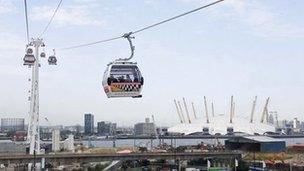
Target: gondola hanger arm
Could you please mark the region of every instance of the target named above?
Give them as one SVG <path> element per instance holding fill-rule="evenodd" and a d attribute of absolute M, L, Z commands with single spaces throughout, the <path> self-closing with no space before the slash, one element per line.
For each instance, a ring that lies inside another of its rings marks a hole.
<path fill-rule="evenodd" d="M 130 57 L 126 58 L 120 58 L 117 60 L 122 61 L 128 61 L 132 59 L 134 55 L 135 46 L 133 45 L 132 40 L 132 39 L 136 39 L 135 38 L 134 36 L 130 36 L 134 33 L 132 32 L 128 32 L 130 33 L 125 33 L 122 37 L 127 39 L 129 43 L 131 51 Z"/>

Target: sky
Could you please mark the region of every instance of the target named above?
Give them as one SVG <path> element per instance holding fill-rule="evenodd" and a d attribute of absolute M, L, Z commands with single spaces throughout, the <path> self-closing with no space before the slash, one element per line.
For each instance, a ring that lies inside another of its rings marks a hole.
<path fill-rule="evenodd" d="M 48 30 L 43 36 L 46 54 L 50 55 L 53 48 L 57 49 L 58 66 L 49 66 L 46 61 L 41 61 L 40 76 L 40 115 L 41 125 L 47 124 L 43 118 L 47 117 L 52 125 L 68 125 L 83 124 L 84 113 L 93 113 L 96 121 L 106 121 L 117 122 L 119 126 L 130 126 L 154 114 L 156 125 L 169 126 L 179 123 L 173 100 L 185 97 L 190 109 L 190 103 L 194 102 L 199 117 L 204 118 L 203 96 L 207 97 L 209 107 L 213 101 L 216 114 L 228 115 L 229 111 L 230 96 L 234 95 L 237 117 L 249 117 L 254 96 L 258 96 L 255 118 L 259 120 L 267 97 L 270 97 L 269 111 L 278 111 L 279 119 L 292 119 L 296 117 L 304 121 L 304 74 L 303 70 L 304 60 L 304 13 L 303 9 L 304 1 L 294 0 L 285 1 L 281 0 L 227 0 L 217 5 L 135 35 L 135 54 L 133 60 L 137 62 L 145 79 L 145 84 L 142 92 L 143 98 L 138 99 L 124 98 L 108 99 L 103 91 L 102 84 L 103 73 L 108 63 L 118 58 L 126 57 L 130 54 L 127 40 L 121 39 L 88 47 L 63 51 L 59 48 L 115 37 L 209 3 L 212 0 L 131 0 L 127 1 L 93 0 L 64 0 Z M 29 104 L 28 100 L 30 84 L 28 80 L 32 71 L 22 65 L 26 41 L 24 9 L 23 1 L 15 0 L 0 0 L 0 113 L 0 117 L 21 117 L 28 118 Z M 55 0 L 44 1 L 32 0 L 28 2 L 30 37 L 37 37 L 46 25 L 59 1 Z"/>

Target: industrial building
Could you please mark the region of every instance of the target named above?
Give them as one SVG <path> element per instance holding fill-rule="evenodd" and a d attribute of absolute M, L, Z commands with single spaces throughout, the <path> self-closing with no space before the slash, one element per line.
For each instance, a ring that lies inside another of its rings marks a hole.
<path fill-rule="evenodd" d="M 259 152 L 282 152 L 286 150 L 286 143 L 284 140 L 276 139 L 265 136 L 244 136 L 242 137 L 237 137 L 231 138 L 225 141 L 225 145 L 227 149 L 234 150 L 252 151 Z"/>
<path fill-rule="evenodd" d="M 102 122 L 98 122 L 97 125 L 97 131 L 98 135 L 103 136 L 111 136 L 116 135 L 116 131 L 117 125 L 116 123 L 107 122 L 103 121 L 100 121 Z"/>
<path fill-rule="evenodd" d="M 84 132 L 87 136 L 88 135 L 94 134 L 94 115 L 92 114 L 85 114 L 84 117 Z"/>
<path fill-rule="evenodd" d="M 146 118 L 144 123 L 138 123 L 134 125 L 134 134 L 138 136 L 148 136 L 155 135 L 156 132 L 154 123 L 151 123 L 149 118 Z"/>
<path fill-rule="evenodd" d="M 23 128 L 25 128 L 24 124 L 25 120 L 24 118 L 1 118 L 1 131 L 3 132 L 18 131 L 22 131 L 26 130 Z"/>

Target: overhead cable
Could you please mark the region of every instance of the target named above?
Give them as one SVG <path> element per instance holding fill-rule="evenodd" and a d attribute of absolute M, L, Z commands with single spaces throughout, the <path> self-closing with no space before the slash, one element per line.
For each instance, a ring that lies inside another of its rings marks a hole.
<path fill-rule="evenodd" d="M 27 2 L 28 1 L 24 0 L 25 15 L 26 27 L 26 33 L 27 41 L 29 44 L 29 31 L 28 16 L 27 6 Z"/>
<path fill-rule="evenodd" d="M 157 23 L 151 25 L 135 31 L 131 33 L 135 34 L 151 28 L 165 23 L 176 19 L 192 13 L 203 9 L 216 4 L 221 2 L 225 0 L 219 0 L 214 2 L 213 2 L 209 4 L 205 5 L 190 11 L 184 13 L 170 18 Z"/>
<path fill-rule="evenodd" d="M 111 38 L 98 41 L 89 43 L 82 44 L 68 47 L 57 49 L 60 50 L 65 50 L 77 48 L 88 46 L 90 46 L 96 44 L 107 42 L 122 38 L 123 38 L 123 36 L 119 36 L 117 37 Z"/>
<path fill-rule="evenodd" d="M 129 36 L 146 30 L 157 26 L 168 22 L 179 18 L 195 12 L 203 9 L 214 5 L 223 1 L 226 1 L 224 0 L 218 0 L 216 1 L 203 6 L 197 8 L 187 12 L 181 14 L 170 18 L 162 21 L 145 27 L 129 33 L 128 32 Z M 125 37 L 123 34 L 122 36 L 118 36 L 116 37 L 103 40 L 97 41 L 94 42 L 77 45 L 63 48 L 59 49 L 60 50 L 64 50 L 78 48 L 82 47 L 89 46 L 96 44 L 107 42 L 122 38 L 126 38 Z"/>
<path fill-rule="evenodd" d="M 60 0 L 55 10 L 54 11 L 52 16 L 48 23 L 42 32 L 39 36 L 41 38 L 44 33 L 45 33 L 52 22 L 57 12 L 61 5 L 63 0 Z"/>

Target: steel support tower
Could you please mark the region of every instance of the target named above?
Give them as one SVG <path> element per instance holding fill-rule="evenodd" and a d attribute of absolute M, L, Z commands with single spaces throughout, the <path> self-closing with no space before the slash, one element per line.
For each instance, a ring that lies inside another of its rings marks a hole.
<path fill-rule="evenodd" d="M 34 62 L 33 66 L 31 66 L 32 71 L 31 82 L 31 88 L 30 103 L 29 120 L 28 129 L 27 140 L 30 146 L 29 150 L 29 154 L 40 154 L 40 144 L 39 123 L 39 69 L 40 65 L 39 60 L 40 62 L 39 48 L 44 44 L 42 40 L 43 39 L 36 38 L 38 39 L 32 39 L 31 44 L 33 45 L 34 49 L 35 62 Z"/>

